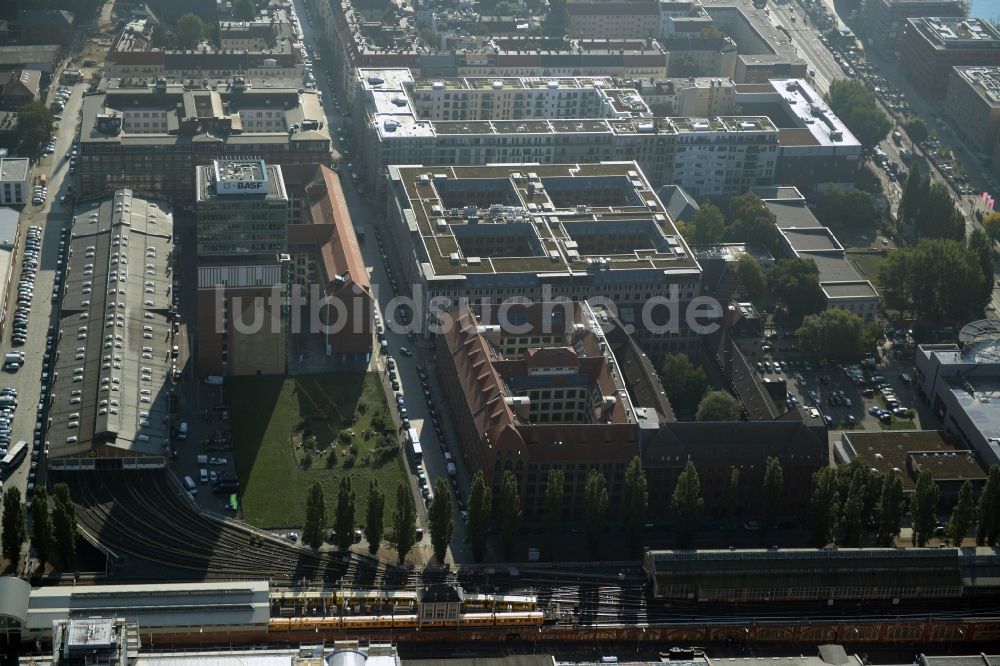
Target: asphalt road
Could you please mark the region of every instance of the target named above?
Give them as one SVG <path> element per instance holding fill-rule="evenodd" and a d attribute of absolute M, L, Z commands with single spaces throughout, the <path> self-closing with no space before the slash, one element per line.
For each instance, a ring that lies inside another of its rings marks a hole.
<path fill-rule="evenodd" d="M 33 444 L 41 385 L 40 381 L 48 326 L 55 321 L 55 305 L 51 298 L 55 275 L 61 228 L 70 220 L 70 208 L 58 205 L 59 198 L 72 181 L 66 156 L 76 135 L 77 119 L 86 85 L 77 83 L 64 110 L 56 133 L 57 141 L 55 154 L 42 158 L 31 171 L 31 186 L 40 174 L 47 176 L 48 198 L 42 206 L 27 205 L 22 211 L 19 220 L 21 241 L 14 258 L 16 264 L 8 294 L 10 312 L 14 311 L 24 239 L 30 226 L 37 225 L 42 228 L 42 248 L 36 276 L 29 320 L 27 344 L 17 348 L 11 345 L 9 326 L 0 342 L 0 355 L 12 351 L 23 351 L 25 355 L 24 364 L 16 373 L 3 372 L 0 385 L 16 387 L 18 394 L 18 406 L 15 413 L 12 442 L 23 440 Z M 25 498 L 31 464 L 29 455 L 9 479 L 4 480 L 4 488 L 17 487 Z M 44 480 L 44 461 L 39 469 L 39 481 Z"/>
<path fill-rule="evenodd" d="M 385 327 L 389 353 L 395 360 L 401 388 L 411 426 L 418 431 L 424 454 L 424 466 L 431 488 L 438 478 L 448 478 L 443 452 L 429 418 L 428 408 L 416 369 L 416 365 L 423 365 L 430 373 L 434 408 L 440 413 L 442 425 L 459 469 L 459 488 L 468 488 L 466 469 L 461 463 L 457 440 L 451 424 L 445 399 L 437 383 L 432 352 L 419 339 L 409 342 L 405 335 L 387 324 L 394 317 L 390 301 L 395 298 L 375 236 L 374 220 L 380 213 L 356 186 L 348 170 L 342 169 L 340 174 L 353 224 L 366 232 L 366 241 L 361 247 Z M 343 129 L 345 137 L 351 137 L 350 119 L 340 115 L 335 108 L 336 93 L 326 77 L 322 62 L 314 66 L 318 87 L 323 93 L 327 122 L 331 137 L 336 137 L 338 129 Z M 456 505 L 454 514 L 455 526 L 450 553 L 453 562 L 472 562 L 472 553 L 465 541 L 465 527 Z M 300 21 L 306 45 L 316 50 L 321 29 L 319 23 L 309 26 L 304 0 L 294 0 L 295 9 Z M 406 466 L 418 509 L 418 516 L 427 533 L 426 513 L 411 458 L 407 455 Z M 390 410 L 395 408 L 395 399 L 389 386 L 385 383 Z M 408 357 L 398 352 L 401 346 L 413 350 L 414 356 Z M 421 547 L 429 549 L 429 534 L 425 534 Z M 385 369 L 385 360 L 383 356 L 376 361 L 379 369 Z M 339 151 L 345 144 L 335 138 L 335 146 Z M 346 106 L 341 106 L 342 112 L 347 110 Z"/>
<path fill-rule="evenodd" d="M 823 95 L 827 92 L 832 81 L 846 77 L 830 52 L 820 40 L 817 27 L 809 20 L 805 11 L 796 3 L 769 4 L 770 18 L 773 24 L 783 26 L 792 36 L 792 42 L 800 56 L 807 60 L 814 75 L 814 85 Z"/>

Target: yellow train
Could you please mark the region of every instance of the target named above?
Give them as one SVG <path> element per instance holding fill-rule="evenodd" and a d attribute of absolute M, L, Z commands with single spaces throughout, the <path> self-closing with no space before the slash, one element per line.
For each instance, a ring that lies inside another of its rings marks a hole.
<path fill-rule="evenodd" d="M 521 611 L 519 612 L 473 612 L 460 614 L 458 618 L 426 620 L 421 623 L 417 614 L 367 615 L 348 615 L 341 617 L 278 617 L 269 619 L 269 632 L 291 632 L 324 630 L 411 629 L 419 627 L 449 628 L 482 627 L 541 626 L 544 622 L 544 614 L 540 611 Z"/>
<path fill-rule="evenodd" d="M 477 593 L 464 595 L 463 608 L 470 611 L 477 610 L 501 612 L 524 611 L 532 611 L 537 610 L 537 597 L 532 595 L 490 594 Z"/>

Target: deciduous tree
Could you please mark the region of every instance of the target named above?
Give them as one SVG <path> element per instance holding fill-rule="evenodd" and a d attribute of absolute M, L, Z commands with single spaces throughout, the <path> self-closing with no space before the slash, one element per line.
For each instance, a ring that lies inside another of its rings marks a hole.
<path fill-rule="evenodd" d="M 377 479 L 373 478 L 370 483 L 366 513 L 365 534 L 370 555 L 375 555 L 379 550 L 384 534 L 384 517 L 385 495 L 380 489 Z"/>
<path fill-rule="evenodd" d="M 52 541 L 52 525 L 47 493 L 44 486 L 35 487 L 31 511 L 32 517 L 32 529 L 31 542 L 37 558 L 43 568 L 48 560 Z"/>
<path fill-rule="evenodd" d="M 806 316 L 797 332 L 798 339 L 803 350 L 819 358 L 845 362 L 855 362 L 860 360 L 866 351 L 867 334 L 864 320 L 857 315 L 841 308 L 828 308 L 820 313 Z"/>
<path fill-rule="evenodd" d="M 16 124 L 14 132 L 14 142 L 18 147 L 19 151 L 34 157 L 39 155 L 43 146 L 52 135 L 54 119 L 52 114 L 43 102 L 35 101 L 18 108 L 16 116 Z"/>
<path fill-rule="evenodd" d="M 416 510 L 412 494 L 407 484 L 402 482 L 397 486 L 396 497 L 396 507 L 392 526 L 391 541 L 397 552 L 398 564 L 402 565 L 410 551 L 416 542 Z"/>
<path fill-rule="evenodd" d="M 749 254 L 743 254 L 737 262 L 735 270 L 736 274 L 744 288 L 748 297 L 751 301 L 755 301 L 762 297 L 767 291 L 767 280 L 764 272 L 756 258 Z"/>
<path fill-rule="evenodd" d="M 793 317 L 801 317 L 819 311 L 824 303 L 823 294 L 819 284 L 819 271 L 814 260 L 801 258 L 788 258 L 777 261 L 768 274 L 768 284 L 772 293 Z"/>
<path fill-rule="evenodd" d="M 646 475 L 638 454 L 630 462 L 626 469 L 624 478 L 623 515 L 627 545 L 632 553 L 637 552 L 641 543 L 641 533 L 645 523 L 648 504 L 648 491 Z"/>
<path fill-rule="evenodd" d="M 879 278 L 886 306 L 928 322 L 964 320 L 981 316 L 990 295 L 990 286 L 981 269 L 980 258 L 964 243 L 952 240 L 930 239 L 921 241 L 915 246 L 897 250 L 889 254 L 880 267 Z"/>
<path fill-rule="evenodd" d="M 987 479 L 980 496 L 978 507 L 979 523 L 977 527 L 977 545 L 996 547 L 1000 541 L 1000 465 L 993 464 L 989 469 Z"/>
<path fill-rule="evenodd" d="M 880 215 L 876 206 L 874 196 L 870 193 L 860 189 L 843 190 L 829 188 L 822 191 L 818 196 L 814 210 L 816 216 L 820 222 L 829 227 L 836 229 L 852 229 L 871 230 L 876 227 L 880 219 Z"/>
<path fill-rule="evenodd" d="M 1000 212 L 994 211 L 985 216 L 982 220 L 982 225 L 990 239 L 994 241 L 1000 240 Z"/>
<path fill-rule="evenodd" d="M 431 541 L 434 554 L 439 563 L 444 564 L 446 560 L 447 550 L 452 538 L 454 529 L 453 510 L 451 491 L 447 481 L 443 478 L 438 478 L 434 486 L 434 497 L 428 513 L 429 528 Z"/>
<path fill-rule="evenodd" d="M 693 462 L 689 459 L 686 464 L 685 468 L 679 475 L 671 500 L 671 510 L 677 531 L 677 547 L 684 549 L 691 548 L 694 544 L 695 537 L 704 508 L 704 500 L 702 496 L 699 476 Z"/>
<path fill-rule="evenodd" d="M 21 549 L 26 539 L 25 518 L 24 506 L 21 500 L 21 494 L 19 489 L 11 485 L 5 491 L 3 497 L 3 530 L 0 539 L 0 549 L 4 558 L 16 566 L 20 556 Z"/>
<path fill-rule="evenodd" d="M 730 198 L 729 215 L 727 221 L 727 228 L 724 240 L 728 242 L 758 243 L 764 246 L 775 256 L 782 254 L 783 239 L 777 229 L 775 215 L 766 206 L 762 200 L 754 194 L 748 193 Z"/>
<path fill-rule="evenodd" d="M 913 528 L 913 545 L 923 547 L 933 536 L 936 524 L 936 514 L 939 496 L 939 490 L 930 470 L 925 469 L 918 476 L 914 492 L 911 501 L 911 512 Z"/>
<path fill-rule="evenodd" d="M 843 511 L 841 522 L 843 530 L 843 545 L 857 548 L 860 544 L 865 518 L 865 500 L 867 492 L 865 476 L 859 473 L 855 473 L 849 478 L 845 492 L 841 500 Z"/>
<path fill-rule="evenodd" d="M 901 477 L 894 473 L 887 473 L 882 477 L 880 495 L 876 505 L 875 514 L 877 528 L 875 540 L 878 546 L 888 547 L 893 546 L 900 532 L 903 510 L 903 487 Z"/>
<path fill-rule="evenodd" d="M 306 511 L 304 523 L 302 530 L 302 541 L 313 548 L 318 548 L 323 542 L 326 523 L 326 510 L 324 492 L 322 486 L 318 481 L 314 481 L 310 487 L 306 502 Z"/>
<path fill-rule="evenodd" d="M 522 511 L 517 479 L 510 470 L 506 470 L 502 478 L 499 511 L 501 544 L 505 556 L 509 561 L 513 557 L 517 539 L 521 527 Z"/>
<path fill-rule="evenodd" d="M 197 15 L 192 13 L 188 13 L 181 16 L 177 21 L 176 34 L 177 45 L 181 48 L 186 49 L 192 48 L 208 35 L 208 28 L 204 21 Z"/>
<path fill-rule="evenodd" d="M 550 468 L 547 475 L 544 499 L 544 522 L 548 547 L 547 557 L 554 557 L 558 539 L 558 535 L 562 521 L 565 487 L 565 476 L 563 470 L 556 468 Z"/>
<path fill-rule="evenodd" d="M 608 495 L 604 474 L 595 469 L 591 469 L 586 480 L 584 499 L 584 526 L 589 546 L 593 555 L 597 556 L 599 550 L 601 537 L 604 529 L 608 504 Z"/>
<path fill-rule="evenodd" d="M 833 540 L 833 532 L 839 512 L 839 497 L 837 477 L 836 473 L 831 467 L 824 467 L 813 474 L 813 490 L 809 505 L 810 513 L 811 540 L 813 545 L 820 548 L 824 547 Z"/>
<path fill-rule="evenodd" d="M 783 468 L 779 459 L 775 457 L 768 457 L 766 464 L 761 501 L 761 523 L 762 531 L 766 532 L 781 511 L 784 488 Z"/>
<path fill-rule="evenodd" d="M 689 243 L 696 245 L 715 244 L 722 241 L 726 228 L 726 224 L 722 212 L 716 205 L 709 201 L 705 201 L 700 206 L 698 210 L 689 221 L 685 223 L 686 237 Z"/>
<path fill-rule="evenodd" d="M 969 250 L 977 260 L 984 277 L 984 286 L 991 292 L 995 277 L 995 260 L 993 247 L 993 243 L 988 237 L 984 231 L 980 229 L 976 229 L 969 235 L 967 243 Z M 985 297 L 989 298 L 988 293 Z"/>
<path fill-rule="evenodd" d="M 877 104 L 876 100 L 860 80 L 842 79 L 831 82 L 827 96 L 827 100 L 832 110 L 844 123 L 864 147 L 870 149 L 884 139 L 891 128 L 891 122 L 888 117 Z"/>
<path fill-rule="evenodd" d="M 52 514 L 53 530 L 53 549 L 61 565 L 68 568 L 74 564 L 76 550 L 77 526 L 75 515 L 75 507 L 73 503 L 68 485 L 64 483 L 58 483 L 53 487 L 54 499 L 54 505 Z"/>
<path fill-rule="evenodd" d="M 946 528 L 946 532 L 950 543 L 955 546 L 961 546 L 964 539 L 973 521 L 976 508 L 971 481 L 966 480 L 960 490 L 959 495 Z"/>
<path fill-rule="evenodd" d="M 688 356 L 682 353 L 666 355 L 660 370 L 660 378 L 667 396 L 676 412 L 686 415 L 693 413 L 708 387 L 708 381 L 704 370 L 692 362 Z"/>
<path fill-rule="evenodd" d="M 232 12 L 235 18 L 240 21 L 251 21 L 255 18 L 256 9 L 253 0 L 235 0 L 233 3 L 233 7 Z"/>
<path fill-rule="evenodd" d="M 696 421 L 739 421 L 742 416 L 742 408 L 738 400 L 726 391 L 717 390 L 707 392 L 699 403 L 696 414 Z"/>
<path fill-rule="evenodd" d="M 920 144 L 927 140 L 929 136 L 929 131 L 925 123 L 918 117 L 914 116 L 906 121 L 903 125 L 905 132 L 914 144 Z"/>
<path fill-rule="evenodd" d="M 482 561 L 485 556 L 489 525 L 492 509 L 492 496 L 491 489 L 485 485 L 482 471 L 476 471 L 471 483 L 469 496 L 468 517 L 466 524 L 466 539 L 472 548 L 474 557 L 478 561 Z"/>
<path fill-rule="evenodd" d="M 350 477 L 345 475 L 340 481 L 338 491 L 335 520 L 336 542 L 339 549 L 348 550 L 353 541 L 355 527 L 356 495 L 352 487 Z"/>

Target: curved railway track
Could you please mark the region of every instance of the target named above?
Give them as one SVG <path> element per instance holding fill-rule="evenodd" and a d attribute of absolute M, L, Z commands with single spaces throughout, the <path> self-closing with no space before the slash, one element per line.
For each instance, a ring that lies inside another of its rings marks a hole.
<path fill-rule="evenodd" d="M 303 581 L 344 582 L 364 581 L 378 576 L 378 567 L 358 557 L 314 552 L 286 544 L 275 538 L 268 538 L 246 528 L 211 518 L 198 511 L 162 471 L 144 471 L 89 473 L 64 473 L 59 476 L 69 482 L 77 508 L 77 520 L 112 552 L 148 566 L 153 570 L 172 570 L 179 575 L 210 580 L 267 579 L 276 584 L 291 584 Z"/>

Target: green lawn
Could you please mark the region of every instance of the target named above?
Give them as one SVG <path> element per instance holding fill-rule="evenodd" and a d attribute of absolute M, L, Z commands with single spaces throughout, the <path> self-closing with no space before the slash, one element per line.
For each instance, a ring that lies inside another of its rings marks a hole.
<path fill-rule="evenodd" d="M 237 471 L 243 490 L 243 518 L 252 525 L 265 528 L 301 527 L 304 520 L 306 494 L 313 481 L 319 481 L 324 487 L 329 522 L 334 518 L 338 483 L 344 475 L 349 475 L 358 498 L 356 516 L 358 523 L 363 523 L 370 479 L 375 478 L 386 495 L 386 521 L 394 509 L 396 486 L 406 478 L 403 463 L 394 434 L 385 437 L 370 432 L 373 419 L 392 425 L 383 393 L 376 375 L 337 374 L 294 377 L 226 377 L 224 394 L 231 416 Z M 349 440 L 337 437 L 342 430 L 354 433 Z"/>

